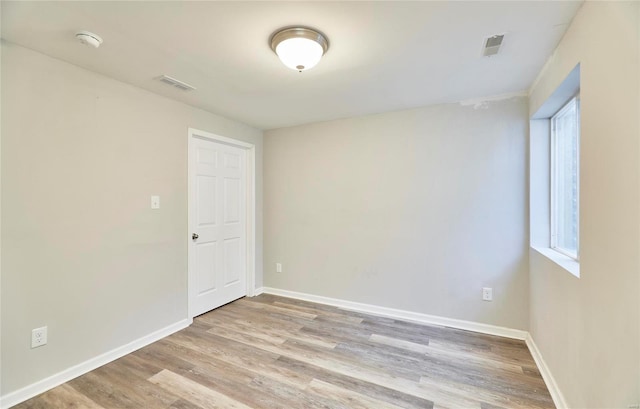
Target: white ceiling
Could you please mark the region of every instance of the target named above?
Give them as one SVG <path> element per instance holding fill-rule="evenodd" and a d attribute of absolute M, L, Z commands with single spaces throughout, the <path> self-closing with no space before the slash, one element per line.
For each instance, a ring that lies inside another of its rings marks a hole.
<path fill-rule="evenodd" d="M 22 2 L 2 1 L 2 37 L 7 40 L 145 89 L 263 129 L 269 129 L 319 121 L 404 109 L 436 103 L 452 102 L 527 90 L 562 36 L 581 3 L 555 1 L 511 2 L 326 2 L 187 2 L 183 1 L 99 2 Z M 291 25 L 311 26 L 324 32 L 331 42 L 328 52 L 314 69 L 301 73 L 285 68 L 267 44 L 270 35 L 279 28 Z M 507 32 L 500 55 L 491 58 L 481 57 L 484 37 Z M 98 50 L 76 42 L 73 34 L 80 30 L 92 31 L 103 37 L 104 43 Z M 196 91 L 184 92 L 154 80 L 163 73 L 197 87 Z"/>

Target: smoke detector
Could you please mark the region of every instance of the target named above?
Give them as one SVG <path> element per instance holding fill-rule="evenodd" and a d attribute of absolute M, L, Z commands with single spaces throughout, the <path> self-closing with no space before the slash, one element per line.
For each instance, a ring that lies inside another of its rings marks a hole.
<path fill-rule="evenodd" d="M 499 52 L 501 46 L 505 35 L 503 34 L 498 34 L 489 37 L 485 39 L 483 51 L 482 56 L 489 57 L 495 55 Z"/>
<path fill-rule="evenodd" d="M 83 44 L 91 46 L 97 48 L 101 45 L 103 41 L 101 37 L 96 34 L 86 31 L 80 31 L 75 34 L 76 38 Z"/>

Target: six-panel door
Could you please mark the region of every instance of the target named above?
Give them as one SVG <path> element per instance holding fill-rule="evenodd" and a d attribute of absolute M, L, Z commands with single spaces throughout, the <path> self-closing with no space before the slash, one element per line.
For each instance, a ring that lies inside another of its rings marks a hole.
<path fill-rule="evenodd" d="M 192 232 L 198 237 L 192 240 L 191 264 L 192 274 L 192 316 L 199 315 L 246 295 L 246 150 L 205 139 L 193 137 L 191 148 L 191 190 Z"/>

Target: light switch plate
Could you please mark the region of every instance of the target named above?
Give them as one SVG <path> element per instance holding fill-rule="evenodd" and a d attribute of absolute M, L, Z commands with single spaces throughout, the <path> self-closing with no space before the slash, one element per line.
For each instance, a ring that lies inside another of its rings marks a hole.
<path fill-rule="evenodd" d="M 160 207 L 160 197 L 156 195 L 152 196 L 151 197 L 151 209 L 159 209 Z"/>

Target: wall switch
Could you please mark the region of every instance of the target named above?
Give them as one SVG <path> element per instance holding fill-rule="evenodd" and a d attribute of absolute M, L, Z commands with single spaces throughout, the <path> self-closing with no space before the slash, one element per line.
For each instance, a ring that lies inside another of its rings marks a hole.
<path fill-rule="evenodd" d="M 482 299 L 485 301 L 492 301 L 493 297 L 492 296 L 492 288 L 486 287 L 485 286 L 482 290 Z"/>
<path fill-rule="evenodd" d="M 151 209 L 159 209 L 160 207 L 160 197 L 158 196 L 151 196 Z"/>
<path fill-rule="evenodd" d="M 46 344 L 47 344 L 47 326 L 38 328 L 32 330 L 31 344 L 31 348 L 34 348 L 42 346 Z"/>
<path fill-rule="evenodd" d="M 282 264 L 280 263 L 276 263 L 276 271 L 277 273 L 281 273 L 282 271 Z"/>

